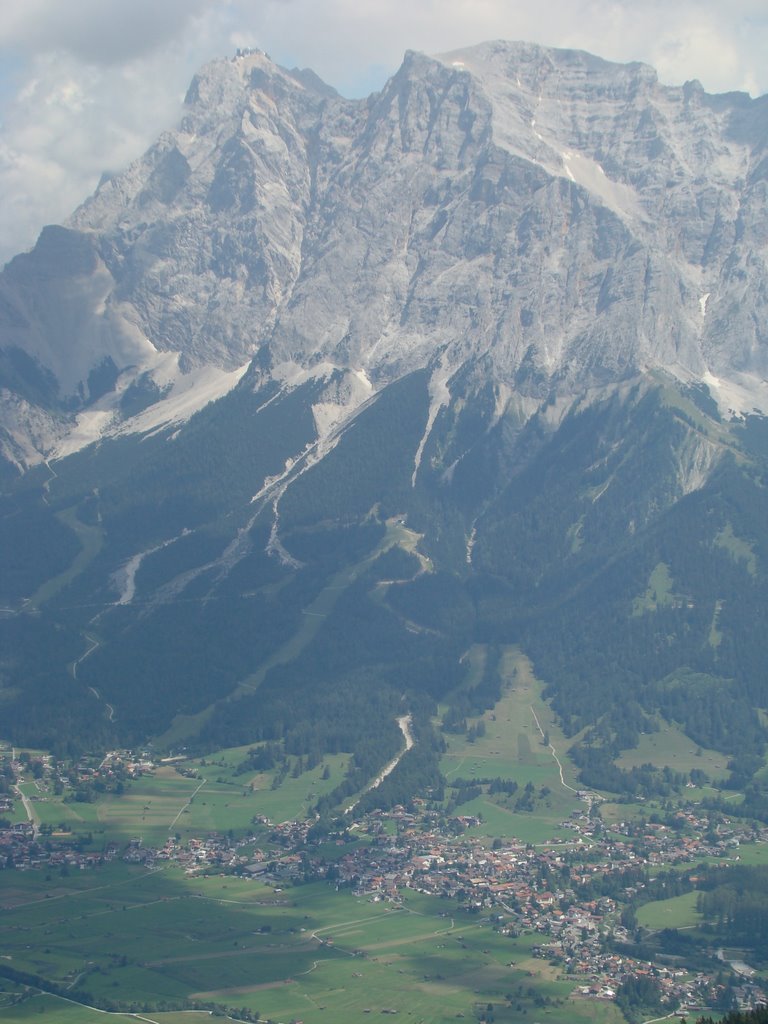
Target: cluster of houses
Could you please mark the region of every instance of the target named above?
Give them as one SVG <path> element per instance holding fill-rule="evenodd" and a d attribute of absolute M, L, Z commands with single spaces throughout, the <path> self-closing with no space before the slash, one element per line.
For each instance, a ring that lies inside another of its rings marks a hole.
<path fill-rule="evenodd" d="M 99 851 L 83 850 L 79 840 L 70 834 L 55 833 L 36 835 L 34 827 L 30 822 L 18 822 L 0 829 L 0 870 L 33 870 L 37 869 L 54 870 L 66 875 L 72 871 L 94 869 L 117 857 L 119 852 L 118 844 L 108 843 Z"/>
<path fill-rule="evenodd" d="M 558 967 L 584 998 L 614 999 L 623 979 L 651 976 L 667 1000 L 689 1009 L 713 1004 L 719 996 L 717 975 L 689 974 L 680 966 L 649 963 L 611 950 L 629 939 L 620 911 L 637 895 L 647 871 L 710 857 L 737 858 L 740 842 L 768 839 L 768 828 L 713 821 L 697 809 L 681 811 L 664 820 L 620 821 L 607 827 L 591 800 L 584 798 L 584 805 L 560 826 L 567 835 L 536 846 L 511 839 L 496 839 L 491 847 L 472 830 L 481 822 L 471 815 L 443 816 L 421 801 L 386 812 L 373 810 L 358 822 L 349 822 L 342 832 L 315 840 L 312 820 L 272 823 L 262 816 L 253 823 L 266 839 L 258 848 L 252 838 L 210 833 L 184 841 L 170 836 L 160 849 L 146 846 L 137 838 L 119 848 L 111 842 L 100 851 L 84 850 L 60 834 L 52 844 L 27 821 L 0 828 L 0 869 L 58 868 L 63 871 L 92 868 L 119 855 L 126 862 L 150 866 L 161 861 L 173 861 L 190 873 L 234 873 L 279 887 L 319 877 L 371 900 L 398 903 L 407 889 L 455 900 L 467 909 L 488 915 L 503 934 L 536 933 L 543 939 L 534 952 Z M 71 786 L 98 779 L 107 783 L 155 770 L 150 757 L 117 750 L 96 761 L 84 762 L 58 782 Z M 731 989 L 741 1007 L 765 1004 L 765 994 L 751 977 L 743 976 Z M 50 786 L 55 769 L 47 763 L 40 785 Z M 31 765 L 17 762 L 12 765 L 18 781 Z M 638 881 L 627 881 L 635 869 Z"/>
<path fill-rule="evenodd" d="M 305 846 L 309 822 L 287 822 L 272 828 L 271 840 L 299 852 L 271 856 L 262 852 L 243 872 L 280 886 L 307 873 L 308 863 L 317 877 L 326 877 L 374 901 L 400 902 L 405 889 L 459 900 L 465 907 L 490 915 L 501 932 L 514 936 L 527 932 L 540 933 L 544 939 L 534 952 L 558 966 L 584 998 L 615 999 L 620 984 L 627 978 L 653 977 L 665 1002 L 688 1012 L 720 1003 L 724 986 L 716 974 L 692 973 L 679 966 L 656 964 L 610 951 L 606 938 L 620 945 L 631 938 L 621 922 L 621 910 L 645 884 L 618 886 L 615 897 L 595 894 L 604 879 L 714 856 L 725 859 L 734 857 L 741 841 L 768 840 L 768 830 L 725 823 L 712 827 L 705 816 L 686 810 L 670 823 L 620 822 L 608 831 L 594 814 L 576 812 L 568 823 L 573 839 L 552 840 L 538 847 L 509 839 L 491 850 L 482 840 L 456 834 L 458 825 L 468 830 L 479 822 L 470 817 L 446 821 L 423 809 L 412 813 L 400 807 L 388 813 L 374 811 L 353 829 L 361 841 L 330 864 Z M 730 989 L 741 1009 L 766 1003 L 765 991 L 750 978 Z"/>

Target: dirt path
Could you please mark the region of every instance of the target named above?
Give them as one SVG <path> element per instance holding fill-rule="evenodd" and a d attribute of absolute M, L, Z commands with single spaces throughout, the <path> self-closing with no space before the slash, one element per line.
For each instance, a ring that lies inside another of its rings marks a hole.
<path fill-rule="evenodd" d="M 554 759 L 558 767 L 561 785 L 566 789 L 575 794 L 579 792 L 573 787 L 565 782 L 563 768 L 562 764 L 557 754 L 556 749 L 550 741 L 548 745 Z M 546 739 L 545 733 L 540 723 L 532 704 L 530 708 L 534 719 L 543 741 Z"/>
<path fill-rule="evenodd" d="M 190 806 L 194 798 L 207 782 L 207 779 L 203 779 L 186 802 L 178 812 L 169 826 L 169 832 L 172 830 L 185 810 Z"/>
<path fill-rule="evenodd" d="M 26 812 L 28 820 L 33 825 L 33 836 L 37 838 L 38 830 L 38 823 L 32 807 L 30 799 L 26 796 L 18 785 L 14 786 L 20 798 Z"/>

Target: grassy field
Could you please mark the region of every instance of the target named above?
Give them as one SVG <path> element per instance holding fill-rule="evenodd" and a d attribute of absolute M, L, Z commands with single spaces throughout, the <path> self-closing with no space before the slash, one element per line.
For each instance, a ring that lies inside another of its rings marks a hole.
<path fill-rule="evenodd" d="M 768 843 L 763 842 L 743 844 L 736 850 L 734 850 L 734 859 L 738 858 L 739 863 L 749 866 L 759 866 L 768 865 Z"/>
<path fill-rule="evenodd" d="M 752 544 L 734 534 L 732 525 L 730 521 L 714 540 L 717 545 L 729 552 L 734 561 L 738 563 L 743 563 L 751 576 L 755 576 L 757 572 L 757 559 Z"/>
<path fill-rule="evenodd" d="M 73 507 L 59 512 L 57 517 L 76 534 L 81 545 L 81 549 L 66 570 L 42 584 L 26 604 L 26 610 L 36 610 L 62 590 L 78 575 L 86 568 L 98 553 L 103 543 L 103 532 L 101 528 L 82 523 L 77 516 L 77 509 Z"/>
<path fill-rule="evenodd" d="M 99 999 L 141 1003 L 145 1000 L 190 998 L 253 1008 L 276 1020 L 332 1021 L 336 1024 L 358 1021 L 366 1009 L 376 1013 L 391 1009 L 425 1022 L 454 1021 L 459 1013 L 471 1019 L 475 1002 L 498 1007 L 497 1019 L 514 1019 L 515 1005 L 558 1024 L 588 1016 L 569 996 L 572 985 L 545 962 L 531 957 L 533 934 L 511 939 L 494 930 L 488 919 L 459 911 L 453 903 L 413 893 L 399 907 L 338 892 L 324 882 L 276 892 L 252 881 L 229 877 L 189 879 L 172 867 L 152 872 L 117 864 L 70 879 L 45 882 L 39 872 L 22 876 L 14 889 L 4 888 L 3 956 L 11 966 L 84 991 Z M 39 995 L 17 1007 L 0 1007 L 0 1022 L 27 1020 L 45 1012 L 46 1021 L 90 1021 L 95 1014 L 54 997 Z M 182 1024 L 194 1015 L 141 1013 L 161 1024 Z M 620 1018 L 609 1015 L 602 1019 L 611 1024 Z"/>
<path fill-rule="evenodd" d="M 427 1023 L 454 1020 L 461 1014 L 471 1018 L 475 1004 L 493 1003 L 504 1019 L 519 1019 L 522 1008 L 532 1013 L 532 1002 L 527 988 L 535 984 L 539 997 L 553 1003 L 535 1010 L 553 1021 L 573 1020 L 569 982 L 560 981 L 550 966 L 531 957 L 532 935 L 510 940 L 494 931 L 487 920 L 452 911 L 450 905 L 413 894 L 401 908 L 367 918 L 375 904 L 357 903 L 366 911 L 332 927 L 334 949 L 346 955 L 336 960 L 320 960 L 308 974 L 295 974 L 282 986 L 263 987 L 252 994 L 262 1013 L 281 1020 L 299 1017 L 308 1023 L 328 1019 L 342 1023 L 360 1019 L 361 1010 L 379 1014 L 388 1009 Z M 518 1009 L 505 998 L 519 992 Z"/>
<path fill-rule="evenodd" d="M 260 815 L 275 823 L 304 817 L 317 798 L 331 791 L 342 780 L 349 761 L 349 755 L 330 755 L 310 771 L 295 776 L 293 769 L 274 787 L 276 771 L 237 773 L 249 747 L 222 750 L 214 755 L 160 766 L 154 773 L 129 782 L 123 795 L 104 794 L 94 803 L 65 802 L 31 781 L 24 784 L 38 822 L 81 835 L 90 833 L 95 844 L 139 838 L 147 845 L 161 846 L 169 836 L 178 833 L 182 839 L 208 831 L 230 831 L 243 835 Z M 447 735 L 448 747 L 441 766 L 447 779 L 500 777 L 517 781 L 521 791 L 530 782 L 535 788 L 535 808 L 533 812 L 515 810 L 516 797 L 484 796 L 460 807 L 462 813 L 481 815 L 484 823 L 473 831 L 485 837 L 513 837 L 539 844 L 553 837 L 568 837 L 568 831 L 557 827 L 574 809 L 584 804 L 575 796 L 575 772 L 567 757 L 568 744 L 555 723 L 527 659 L 514 648 L 506 648 L 501 664 L 506 690 L 497 707 L 481 716 L 487 732 L 472 743 L 464 736 Z M 484 667 L 485 649 L 479 646 L 468 653 L 473 674 L 479 678 Z M 542 744 L 546 732 L 562 766 L 563 776 L 550 746 Z M 18 803 L 16 818 L 24 818 L 23 807 Z"/>
<path fill-rule="evenodd" d="M 135 1021 L 137 1019 L 129 1014 L 106 1014 L 101 1011 L 89 1008 L 65 999 L 39 992 L 21 1003 L 7 1008 L 0 1008 L 0 1020 L 8 1024 L 26 1021 L 43 1021 L 47 1024 L 97 1024 L 105 1024 L 106 1019 L 121 1022 Z M 192 1021 L 192 1015 L 188 1015 L 188 1021 Z M 198 1021 L 201 1016 L 197 1014 Z"/>
<path fill-rule="evenodd" d="M 328 755 L 313 769 L 294 776 L 295 759 L 290 759 L 291 771 L 276 788 L 272 788 L 277 771 L 237 774 L 237 767 L 246 757 L 249 746 L 221 751 L 212 758 L 194 759 L 184 764 L 208 780 L 185 815 L 184 825 L 189 830 L 220 830 L 245 828 L 254 815 L 264 815 L 274 822 L 305 818 L 308 807 L 319 797 L 329 792 L 342 780 L 349 763 L 349 754 Z M 328 779 L 322 778 L 327 767 Z"/>
<path fill-rule="evenodd" d="M 656 565 L 649 578 L 648 587 L 644 595 L 635 599 L 633 606 L 633 615 L 637 616 L 647 612 L 654 612 L 660 607 L 671 605 L 674 601 L 673 586 L 673 581 L 668 567 L 663 561 Z"/>
<path fill-rule="evenodd" d="M 295 777 L 291 773 L 273 790 L 275 771 L 238 774 L 237 767 L 246 758 L 249 747 L 221 750 L 211 759 L 202 758 L 159 766 L 154 774 L 143 776 L 128 783 L 122 795 L 102 794 L 95 803 L 66 802 L 32 780 L 20 786 L 31 799 L 35 818 L 40 825 L 62 826 L 76 835 L 91 834 L 100 847 L 106 842 L 141 838 L 146 845 L 161 846 L 170 835 L 179 834 L 184 838 L 212 831 L 244 833 L 251 828 L 253 817 L 264 816 L 275 822 L 305 817 L 309 806 L 339 783 L 348 765 L 349 755 L 328 755 L 318 766 Z M 19 800 L 15 806 L 13 820 L 27 820 L 23 806 Z M 180 774 L 176 765 L 194 774 L 190 777 Z M 327 767 L 328 778 L 323 778 Z"/>
<path fill-rule="evenodd" d="M 713 779 L 727 778 L 728 773 L 726 756 L 716 751 L 700 747 L 675 726 L 661 721 L 659 732 L 641 735 L 638 746 L 634 749 L 623 753 L 616 763 L 621 767 L 627 769 L 650 763 L 661 768 L 668 766 L 675 771 L 687 773 L 695 769 L 700 769 Z"/>
<path fill-rule="evenodd" d="M 542 842 L 553 837 L 569 837 L 568 830 L 557 827 L 574 809 L 586 806 L 574 793 L 578 787 L 574 769 L 567 755 L 569 744 L 555 722 L 551 710 L 541 697 L 542 685 L 534 676 L 530 662 L 515 647 L 506 647 L 500 665 L 504 688 L 503 696 L 496 706 L 470 723 L 484 722 L 485 734 L 471 743 L 465 735 L 446 734 L 447 750 L 441 761 L 441 768 L 449 785 L 452 778 L 502 778 L 516 781 L 521 791 L 529 781 L 536 789 L 535 812 L 516 811 L 514 807 L 518 795 L 505 798 L 485 795 L 459 807 L 461 814 L 482 814 L 483 824 L 473 832 L 490 837 L 512 837 L 532 842 Z M 468 653 L 472 673 L 479 678 L 484 664 L 484 648 L 477 646 Z M 543 733 L 547 735 L 551 745 L 545 745 Z M 550 791 L 540 798 L 543 787 Z"/>
<path fill-rule="evenodd" d="M 638 909 L 637 914 L 638 923 L 647 928 L 657 930 L 665 928 L 692 928 L 701 924 L 702 919 L 696 910 L 698 893 L 694 891 L 674 898 L 646 904 Z"/>

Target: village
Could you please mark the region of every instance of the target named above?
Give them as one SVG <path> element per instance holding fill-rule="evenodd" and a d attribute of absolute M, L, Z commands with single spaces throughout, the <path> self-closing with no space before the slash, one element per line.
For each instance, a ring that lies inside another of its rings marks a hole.
<path fill-rule="evenodd" d="M 254 817 L 249 835 L 211 832 L 183 839 L 175 832 L 160 846 L 151 846 L 134 837 L 121 845 L 111 840 L 98 849 L 78 836 L 26 821 L 4 822 L 0 830 L 0 867 L 10 870 L 43 870 L 60 874 L 93 869 L 115 859 L 151 867 L 172 862 L 190 875 L 232 874 L 282 890 L 320 879 L 374 902 L 388 901 L 397 907 L 409 890 L 443 899 L 490 920 L 502 935 L 534 934 L 542 937 L 533 952 L 557 968 L 583 999 L 614 1000 L 627 979 L 652 979 L 665 1004 L 685 1014 L 699 1008 L 735 1005 L 747 1009 L 767 1002 L 765 992 L 744 963 L 723 974 L 724 962 L 717 969 L 692 971 L 676 957 L 641 959 L 632 949 L 639 935 L 633 907 L 694 888 L 696 864 L 704 860 L 727 863 L 738 859 L 741 844 L 768 841 L 768 829 L 718 816 L 717 822 L 699 808 L 680 810 L 665 821 L 627 820 L 604 825 L 597 802 L 586 798 L 561 826 L 568 836 L 533 845 L 510 838 L 495 838 L 491 844 L 471 833 L 481 822 L 473 815 L 446 816 L 421 799 L 388 811 L 374 810 L 356 821 L 338 821 L 328 834 L 318 835 L 314 819 L 273 823 L 262 815 Z M 82 765 L 68 775 L 56 775 L 48 763 L 34 770 L 52 786 L 69 787 L 73 794 L 120 786 L 154 767 L 150 757 L 113 751 L 96 764 Z M 32 769 L 29 761 L 12 761 L 16 787 Z M 12 807 L 14 795 L 5 793 L 0 815 Z"/>

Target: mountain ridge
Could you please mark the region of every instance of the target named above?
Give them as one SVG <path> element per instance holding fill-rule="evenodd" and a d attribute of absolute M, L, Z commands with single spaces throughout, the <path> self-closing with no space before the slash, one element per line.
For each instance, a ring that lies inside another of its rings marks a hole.
<path fill-rule="evenodd" d="M 411 52 L 381 92 L 364 101 L 345 101 L 302 74 L 283 70 L 259 52 L 211 63 L 192 80 L 182 121 L 126 171 L 109 179 L 69 220 L 67 229 L 46 228 L 34 252 L 11 261 L 3 275 L 3 344 L 26 352 L 56 378 L 72 410 L 57 409 L 47 445 L 6 402 L 4 418 L 20 464 L 71 451 L 109 431 L 141 430 L 180 420 L 158 398 L 185 396 L 178 404 L 191 411 L 228 390 L 261 348 L 260 365 L 286 385 L 319 361 L 384 382 L 438 359 L 442 378 L 486 352 L 497 383 L 542 396 L 552 388 L 576 394 L 585 387 L 662 367 L 683 381 L 704 381 L 724 411 L 768 410 L 763 322 L 766 289 L 764 219 L 755 208 L 766 190 L 765 136 L 768 101 L 738 94 L 710 97 L 695 83 L 665 88 L 647 65 L 615 65 L 581 52 L 496 42 L 433 58 Z M 132 422 L 120 402 L 121 391 L 138 389 L 157 415 Z M 114 384 L 95 398 L 87 379 L 105 362 Z M 29 302 L 30 292 L 44 290 L 54 321 Z M 78 409 L 93 409 L 85 429 L 71 430 Z M 198 397 L 184 376 L 205 366 Z"/>
<path fill-rule="evenodd" d="M 65 226 L 45 230 L 35 252 L 14 259 L 1 277 L 6 470 L 0 487 L 0 535 L 8 553 L 2 588 L 0 695 L 11 735 L 45 744 L 113 742 L 209 745 L 279 740 L 298 754 L 326 743 L 375 768 L 364 744 L 406 710 L 426 736 L 439 701 L 459 720 L 496 698 L 468 679 L 463 655 L 472 644 L 517 645 L 533 661 L 590 784 L 633 785 L 612 760 L 658 719 L 672 721 L 703 746 L 761 757 L 768 735 L 762 722 L 768 551 L 766 395 L 766 101 L 659 85 L 650 69 L 522 44 L 490 44 L 434 58 L 412 53 L 382 91 L 363 101 L 348 101 L 253 52 L 206 66 L 192 83 L 185 118 L 121 176 L 106 181 Z"/>

